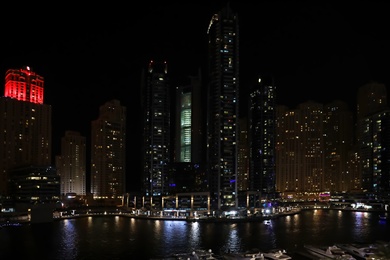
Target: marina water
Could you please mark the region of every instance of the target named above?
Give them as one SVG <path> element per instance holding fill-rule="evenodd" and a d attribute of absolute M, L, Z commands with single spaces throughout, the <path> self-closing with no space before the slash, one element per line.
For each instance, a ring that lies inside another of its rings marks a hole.
<path fill-rule="evenodd" d="M 301 251 L 304 244 L 321 245 L 331 245 L 335 243 L 373 243 L 377 241 L 390 242 L 390 223 L 380 220 L 378 212 L 366 212 L 320 209 L 318 210 L 305 210 L 295 215 L 279 217 L 267 223 L 263 222 L 224 223 L 189 222 L 185 221 L 138 219 L 119 216 L 98 216 L 59 220 L 51 223 L 37 224 L 29 224 L 13 227 L 4 227 L 0 229 L 0 259 L 22 259 L 28 256 L 28 259 L 130 259 L 156 259 L 166 257 L 172 254 L 190 252 L 195 249 L 210 249 L 217 254 L 228 252 L 242 252 L 254 249 L 265 251 L 272 249 L 284 249 L 292 253 Z"/>

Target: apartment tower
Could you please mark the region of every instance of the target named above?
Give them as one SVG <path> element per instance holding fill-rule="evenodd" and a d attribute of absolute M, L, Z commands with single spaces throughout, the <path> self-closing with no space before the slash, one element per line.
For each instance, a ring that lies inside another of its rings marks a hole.
<path fill-rule="evenodd" d="M 147 67 L 143 72 L 142 79 L 142 99 L 144 127 L 143 146 L 144 149 L 143 154 L 143 191 L 145 198 L 143 203 L 146 208 L 152 209 L 160 209 L 162 206 L 162 197 L 169 194 L 169 186 L 168 177 L 171 160 L 171 107 L 170 102 L 171 98 L 171 94 L 168 75 L 168 64 L 165 62 L 160 62 L 150 61 Z M 189 155 L 183 151 L 183 158 Z"/>
<path fill-rule="evenodd" d="M 270 199 L 275 198 L 276 194 L 275 149 L 275 144 L 276 134 L 275 130 L 276 118 L 276 87 L 274 83 L 273 77 L 267 76 L 259 77 L 258 82 L 251 91 L 250 96 L 249 108 L 250 114 L 250 160 L 251 164 L 249 178 L 250 187 L 249 190 L 255 192 L 259 192 L 260 197 L 264 199 Z"/>
<path fill-rule="evenodd" d="M 170 179 L 171 194 L 185 192 L 206 191 L 205 183 L 205 151 L 206 147 L 204 137 L 205 139 L 205 115 L 202 100 L 202 78 L 200 69 L 197 76 L 190 76 L 188 84 L 180 85 L 176 87 L 175 96 L 175 129 L 174 142 L 175 146 L 174 153 L 174 161 L 172 165 L 172 176 Z"/>
<path fill-rule="evenodd" d="M 94 198 L 111 199 L 115 199 L 122 198 L 126 190 L 126 107 L 122 106 L 119 100 L 113 99 L 100 106 L 98 119 L 91 122 L 91 192 Z"/>
<path fill-rule="evenodd" d="M 56 157 L 56 162 L 57 174 L 61 176 L 61 194 L 65 195 L 69 193 L 73 193 L 77 195 L 84 196 L 86 195 L 86 137 L 82 136 L 79 132 L 75 131 L 66 131 L 64 136 L 61 139 L 61 155 Z"/>
<path fill-rule="evenodd" d="M 0 195 L 7 195 L 7 185 L 10 169 L 19 167 L 34 166 L 42 167 L 51 165 L 52 126 L 51 117 L 52 110 L 50 105 L 44 104 L 44 78 L 35 73 L 30 67 L 26 66 L 20 69 L 10 69 L 5 72 L 5 82 L 4 97 L 0 97 L 0 141 L 1 145 L 0 164 Z"/>
<path fill-rule="evenodd" d="M 357 141 L 360 164 L 361 183 L 363 191 L 376 193 L 381 192 L 389 188 L 389 177 L 388 177 L 390 157 L 389 150 L 390 131 L 388 130 L 389 124 L 389 110 L 387 100 L 387 91 L 386 87 L 383 83 L 375 82 L 370 82 L 358 88 L 357 101 Z"/>
<path fill-rule="evenodd" d="M 209 188 L 211 195 L 211 208 L 221 210 L 237 208 L 237 165 L 239 149 L 238 145 L 239 133 L 239 23 L 237 14 L 233 12 L 229 4 L 211 17 L 207 32 L 208 36 L 208 110 L 208 120 L 207 133 L 209 173 L 208 182 Z"/>

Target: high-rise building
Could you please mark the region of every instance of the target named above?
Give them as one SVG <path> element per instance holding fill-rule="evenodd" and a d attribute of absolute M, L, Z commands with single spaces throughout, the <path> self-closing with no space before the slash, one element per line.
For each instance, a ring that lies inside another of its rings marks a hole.
<path fill-rule="evenodd" d="M 211 209 L 232 209 L 237 208 L 237 172 L 239 128 L 239 23 L 237 14 L 233 12 L 229 4 L 216 13 L 212 17 L 207 31 L 208 37 L 208 46 L 209 50 L 208 55 L 208 119 L 207 133 L 209 173 L 208 183 L 211 196 Z"/>
<path fill-rule="evenodd" d="M 170 105 L 171 95 L 168 73 L 168 66 L 166 62 L 158 62 L 150 61 L 146 70 L 143 71 L 142 80 L 142 99 L 144 127 L 143 150 L 143 192 L 145 197 L 144 206 L 147 208 L 154 208 L 158 209 L 162 207 L 162 197 L 169 194 L 169 174 L 170 164 L 172 160 L 171 147 L 171 103 Z M 190 154 L 183 151 L 183 159 Z"/>
<path fill-rule="evenodd" d="M 56 163 L 57 173 L 61 178 L 61 194 L 64 195 L 71 193 L 82 196 L 86 195 L 86 138 L 76 131 L 66 131 L 64 136 L 61 139 L 61 155 L 56 157 Z"/>
<path fill-rule="evenodd" d="M 387 100 L 387 91 L 386 87 L 383 83 L 375 82 L 371 82 L 362 86 L 358 89 L 357 98 L 357 120 L 359 125 L 359 120 L 365 117 L 385 109 L 388 107 Z"/>
<path fill-rule="evenodd" d="M 204 112 L 202 100 L 202 81 L 201 72 L 199 69 L 198 75 L 189 77 L 189 83 L 177 86 L 175 93 L 174 111 L 175 119 L 174 124 L 175 128 L 174 141 L 175 146 L 174 153 L 174 161 L 172 164 L 169 182 L 170 190 L 170 194 L 178 193 L 200 191 L 206 191 L 205 183 L 205 153 L 206 147 L 204 139 L 205 137 L 205 129 Z"/>
<path fill-rule="evenodd" d="M 259 78 L 258 82 L 252 90 L 250 94 L 250 103 L 249 107 L 250 115 L 250 160 L 251 164 L 249 177 L 250 191 L 256 191 L 261 193 L 260 196 L 265 199 L 270 198 L 275 198 L 276 194 L 275 150 L 276 128 L 275 130 L 276 118 L 276 87 L 274 83 L 273 77 L 266 76 Z"/>
<path fill-rule="evenodd" d="M 360 171 L 362 190 L 369 192 L 381 192 L 385 189 L 389 189 L 388 177 L 389 167 L 388 162 L 390 159 L 387 151 L 389 150 L 389 130 L 387 129 L 389 125 L 389 113 L 387 99 L 387 90 L 384 84 L 377 82 L 371 82 L 360 87 L 358 91 L 357 100 L 357 142 L 360 165 Z"/>
<path fill-rule="evenodd" d="M 325 104 L 324 109 L 324 121 L 323 125 L 324 129 L 324 152 L 325 156 L 324 160 L 324 183 L 323 187 L 324 191 L 337 192 L 348 192 L 354 189 L 353 180 L 354 177 L 352 173 L 348 168 L 348 165 L 350 153 L 353 148 L 354 139 L 353 126 L 353 115 L 347 104 L 344 102 L 336 99 L 335 101 Z"/>
<path fill-rule="evenodd" d="M 91 192 L 94 198 L 113 199 L 117 199 L 122 197 L 126 190 L 126 107 L 122 106 L 119 100 L 113 99 L 100 106 L 98 119 L 91 122 Z"/>
<path fill-rule="evenodd" d="M 250 152 L 248 136 L 248 117 L 241 117 L 240 120 L 239 151 L 238 158 L 237 188 L 239 192 L 248 191 L 250 188 L 249 178 L 250 160 L 249 156 Z M 245 201 L 246 203 L 246 198 Z"/>
<path fill-rule="evenodd" d="M 310 196 L 316 197 L 324 188 L 324 149 L 323 108 L 323 104 L 312 101 L 308 101 L 300 104 L 296 110 L 289 110 L 282 106 L 277 106 L 277 115 L 276 164 L 276 176 L 277 190 L 283 193 L 282 196 Z"/>
<path fill-rule="evenodd" d="M 282 193 L 283 196 L 291 196 L 288 193 L 296 194 L 303 191 L 303 183 L 301 173 L 302 171 L 300 162 L 301 146 L 300 133 L 301 129 L 300 122 L 300 113 L 298 109 L 291 110 L 287 106 L 281 105 L 276 106 L 276 144 L 275 148 L 276 152 L 276 190 Z"/>
<path fill-rule="evenodd" d="M 1 145 L 0 164 L 0 195 L 7 194 L 7 183 L 10 169 L 18 167 L 35 166 L 51 166 L 52 125 L 51 116 L 52 110 L 50 105 L 44 104 L 44 97 L 43 93 L 44 83 L 44 78 L 32 71 L 30 67 L 26 67 L 19 69 L 11 69 L 6 72 L 4 97 L 0 97 L 0 141 Z"/>
<path fill-rule="evenodd" d="M 174 162 L 186 162 L 199 163 L 204 160 L 205 149 L 203 139 L 205 134 L 204 131 L 202 103 L 202 78 L 199 70 L 199 75 L 190 77 L 190 83 L 186 85 L 181 85 L 176 88 L 176 98 L 175 117 L 176 115 L 175 126 L 175 155 Z"/>
<path fill-rule="evenodd" d="M 44 78 L 32 71 L 28 65 L 20 69 L 9 69 L 6 73 L 5 82 L 5 86 L 4 97 L 10 97 L 16 99 L 20 101 L 26 101 L 32 103 L 39 104 L 43 104 L 44 100 Z"/>

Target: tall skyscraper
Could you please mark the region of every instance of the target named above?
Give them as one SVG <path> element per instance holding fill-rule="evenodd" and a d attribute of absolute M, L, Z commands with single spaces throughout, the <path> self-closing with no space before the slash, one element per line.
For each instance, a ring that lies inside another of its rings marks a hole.
<path fill-rule="evenodd" d="M 114 199 L 121 198 L 126 191 L 126 107 L 122 106 L 120 101 L 113 99 L 100 106 L 98 118 L 91 123 L 91 192 L 94 198 L 101 198 Z"/>
<path fill-rule="evenodd" d="M 44 78 L 32 71 L 28 65 L 20 69 L 10 69 L 6 72 L 5 83 L 5 87 L 4 96 L 16 99 L 20 101 L 26 101 L 32 103 L 39 104 L 43 104 L 44 100 Z"/>
<path fill-rule="evenodd" d="M 199 69 L 198 75 L 189 77 L 189 83 L 177 86 L 175 93 L 175 101 L 171 104 L 175 104 L 174 111 L 175 119 L 174 124 L 175 128 L 174 141 L 175 146 L 174 153 L 174 161 L 171 168 L 172 169 L 169 181 L 170 192 L 173 196 L 176 193 L 202 191 L 206 192 L 205 181 L 205 155 L 206 147 L 204 139 L 205 137 L 205 127 L 204 112 L 202 100 L 202 79 L 201 72 Z"/>
<path fill-rule="evenodd" d="M 259 78 L 258 82 L 252 90 L 250 94 L 250 117 L 250 158 L 251 165 L 249 177 L 250 190 L 260 192 L 260 196 L 263 198 L 275 198 L 276 185 L 275 158 L 275 148 L 276 130 L 275 126 L 276 122 L 276 87 L 274 83 L 273 77 L 266 76 Z"/>
<path fill-rule="evenodd" d="M 312 101 L 308 101 L 300 104 L 296 110 L 289 110 L 284 106 L 277 106 L 277 114 L 276 165 L 276 176 L 277 190 L 283 193 L 282 196 L 289 196 L 291 195 L 301 197 L 310 196 L 314 196 L 324 190 L 324 149 L 323 108 L 322 104 Z"/>
<path fill-rule="evenodd" d="M 190 76 L 190 83 L 186 85 L 181 85 L 176 88 L 176 98 L 175 117 L 176 115 L 175 126 L 175 162 L 186 162 L 199 163 L 204 160 L 204 154 L 205 148 L 203 147 L 204 129 L 202 103 L 202 79 L 200 70 L 198 76 Z"/>
<path fill-rule="evenodd" d="M 208 58 L 208 81 L 209 85 L 208 94 L 208 140 L 209 188 L 211 195 L 211 209 L 222 209 L 237 208 L 237 171 L 239 127 L 239 23 L 237 14 L 233 12 L 228 4 L 221 10 L 212 16 L 207 32 L 209 49 Z"/>
<path fill-rule="evenodd" d="M 360 87 L 358 91 L 357 100 L 357 141 L 360 164 L 361 183 L 363 190 L 370 192 L 381 192 L 389 187 L 388 179 L 389 166 L 388 143 L 390 130 L 389 132 L 387 128 L 389 124 L 389 111 L 387 99 L 387 90 L 384 84 L 377 82 L 371 82 Z"/>
<path fill-rule="evenodd" d="M 275 148 L 276 152 L 276 190 L 282 193 L 282 197 L 286 193 L 291 193 L 296 194 L 303 191 L 303 182 L 301 173 L 302 171 L 301 167 L 302 167 L 300 159 L 301 153 L 300 147 L 301 147 L 300 133 L 301 129 L 300 122 L 300 113 L 298 109 L 290 110 L 287 106 L 281 105 L 276 106 L 276 144 Z"/>
<path fill-rule="evenodd" d="M 82 196 L 86 195 L 86 138 L 78 132 L 74 131 L 66 131 L 64 135 L 61 140 L 61 155 L 56 157 L 56 163 L 57 173 L 61 178 L 61 194 L 65 195 L 68 193 L 74 193 Z"/>
<path fill-rule="evenodd" d="M 51 163 L 52 128 L 51 121 L 51 106 L 43 103 L 44 99 L 43 88 L 44 90 L 44 78 L 32 71 L 30 67 L 24 67 L 20 69 L 10 69 L 6 72 L 4 97 L 0 97 L 0 141 L 1 145 L 0 166 L 0 195 L 7 194 L 7 185 L 9 170 L 12 168 L 30 166 L 49 166 Z"/>
<path fill-rule="evenodd" d="M 143 107 L 144 115 L 143 119 L 144 124 L 143 155 L 144 170 L 143 179 L 143 192 L 145 196 L 145 200 L 144 204 L 146 208 L 154 208 L 158 209 L 162 207 L 162 197 L 169 194 L 169 184 L 168 180 L 169 174 L 169 169 L 171 161 L 171 110 L 170 97 L 171 93 L 170 89 L 168 73 L 168 66 L 166 62 L 161 63 L 150 61 L 146 70 L 143 71 L 142 80 Z M 189 154 L 183 151 L 183 159 Z"/>
<path fill-rule="evenodd" d="M 338 100 L 324 105 L 324 152 L 325 156 L 324 160 L 324 186 L 323 184 L 324 191 L 337 192 L 345 192 L 353 190 L 353 174 L 348 168 L 348 164 L 350 153 L 353 148 L 354 136 L 353 129 L 353 115 L 345 102 Z"/>
<path fill-rule="evenodd" d="M 240 120 L 239 151 L 238 159 L 237 182 L 237 188 L 239 192 L 247 191 L 250 189 L 249 182 L 250 159 L 250 153 L 248 132 L 248 117 L 241 117 Z M 246 198 L 245 201 L 246 204 Z"/>

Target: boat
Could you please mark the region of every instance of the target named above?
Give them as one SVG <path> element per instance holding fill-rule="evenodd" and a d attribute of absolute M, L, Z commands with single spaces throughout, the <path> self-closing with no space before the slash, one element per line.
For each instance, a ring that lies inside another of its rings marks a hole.
<path fill-rule="evenodd" d="M 335 245 L 331 246 L 321 246 L 307 245 L 307 244 L 303 246 L 308 252 L 315 256 L 322 258 L 328 259 L 349 260 L 355 260 L 357 259 L 350 254 L 349 254 L 344 250 L 340 248 Z"/>
<path fill-rule="evenodd" d="M 377 248 L 375 245 L 371 244 L 362 244 L 352 243 L 350 244 L 337 244 L 338 247 L 344 250 L 349 254 L 350 254 L 357 259 L 370 259 L 370 255 L 371 256 L 375 255 Z"/>
<path fill-rule="evenodd" d="M 222 255 L 222 259 L 229 260 L 265 260 L 263 253 L 259 252 L 255 253 L 239 253 L 234 252 L 230 253 L 226 253 Z"/>
<path fill-rule="evenodd" d="M 179 253 L 173 254 L 173 255 L 170 259 L 186 260 L 199 259 L 211 260 L 216 259 L 222 259 L 221 257 L 213 253 L 211 249 L 207 250 L 197 249 L 189 253 Z"/>
<path fill-rule="evenodd" d="M 267 219 L 262 222 L 266 225 L 271 225 L 272 224 L 270 219 Z"/>
<path fill-rule="evenodd" d="M 288 255 L 286 251 L 285 250 L 281 250 L 275 249 L 267 252 L 263 253 L 264 259 L 268 259 L 277 260 L 279 259 L 286 260 L 292 259 L 292 257 Z"/>
<path fill-rule="evenodd" d="M 382 214 L 384 215 L 379 215 L 379 219 L 382 221 L 388 221 L 389 219 L 388 215 Z"/>

